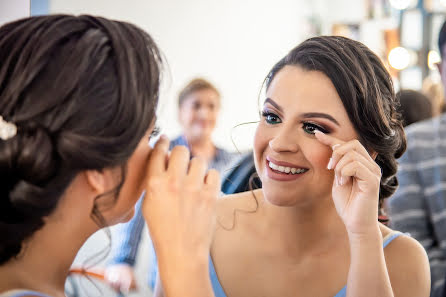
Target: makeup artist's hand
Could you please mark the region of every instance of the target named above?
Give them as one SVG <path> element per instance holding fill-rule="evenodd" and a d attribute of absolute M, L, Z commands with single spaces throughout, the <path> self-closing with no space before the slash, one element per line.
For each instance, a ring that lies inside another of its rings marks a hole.
<path fill-rule="evenodd" d="M 349 234 L 355 234 L 359 235 L 371 232 L 375 232 L 378 222 L 378 214 L 379 194 L 381 175 L 381 169 L 360 142 L 356 140 L 345 142 L 317 130 L 315 134 L 317 139 L 322 143 L 332 148 L 333 152 L 327 168 L 334 171 L 335 175 L 335 179 L 333 184 L 332 193 L 336 209 L 343 221 Z"/>
<path fill-rule="evenodd" d="M 220 181 L 218 172 L 214 170 L 207 171 L 207 166 L 205 162 L 197 158 L 190 159 L 189 150 L 183 146 L 177 146 L 168 154 L 169 141 L 165 137 L 161 137 L 152 151 L 148 163 L 146 195 L 142 208 L 143 214 L 148 224 L 150 233 L 157 255 L 161 276 L 163 276 L 163 271 L 168 275 L 169 279 L 178 271 L 191 274 L 197 265 L 203 265 L 207 277 L 209 252 L 215 224 L 215 207 L 220 188 Z"/>

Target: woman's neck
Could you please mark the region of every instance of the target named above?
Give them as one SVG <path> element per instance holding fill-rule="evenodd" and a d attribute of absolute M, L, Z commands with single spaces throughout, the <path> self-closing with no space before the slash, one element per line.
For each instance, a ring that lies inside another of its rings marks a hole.
<path fill-rule="evenodd" d="M 43 228 L 38 231 L 25 243 L 19 256 L 0 266 L 0 292 L 16 289 L 26 289 L 41 292 L 54 297 L 65 296 L 64 291 L 64 285 L 73 261 L 82 245 L 94 231 L 86 232 L 77 230 L 65 223 L 63 227 L 56 222 L 46 222 Z"/>
<path fill-rule="evenodd" d="M 265 234 L 269 236 L 268 242 L 273 243 L 277 248 L 286 250 L 290 253 L 294 253 L 302 255 L 307 252 L 316 253 L 315 247 L 324 250 L 335 242 L 340 238 L 347 238 L 347 234 L 343 223 L 337 213 L 331 198 L 318 199 L 317 203 L 310 203 L 303 205 L 298 205 L 289 207 L 277 206 L 271 204 L 263 198 L 263 192 L 260 191 L 261 198 L 259 202 L 259 213 L 263 217 L 261 225 Z"/>

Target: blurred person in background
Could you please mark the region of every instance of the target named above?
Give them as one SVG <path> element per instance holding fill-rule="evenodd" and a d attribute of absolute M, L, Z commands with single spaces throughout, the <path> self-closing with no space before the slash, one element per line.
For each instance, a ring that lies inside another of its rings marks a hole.
<path fill-rule="evenodd" d="M 441 83 L 442 82 L 437 82 L 431 79 L 433 78 L 429 77 L 428 77 L 424 79 L 422 86 L 422 93 L 428 97 L 431 102 L 432 106 L 432 109 L 433 117 L 437 116 L 444 112 L 445 106 L 446 108 L 445 101 L 444 89 L 443 87 Z M 442 64 L 436 64 L 439 66 Z"/>
<path fill-rule="evenodd" d="M 224 173 L 229 164 L 233 163 L 237 155 L 216 146 L 212 140 L 212 134 L 216 126 L 221 104 L 221 97 L 219 92 L 215 86 L 208 81 L 202 78 L 195 78 L 188 83 L 180 92 L 178 98 L 179 113 L 178 118 L 183 131 L 181 135 L 170 142 L 170 149 L 178 145 L 186 146 L 190 150 L 191 156 L 196 156 L 204 160 L 208 164 L 208 168 L 212 168 Z M 106 279 L 115 289 L 123 291 L 129 291 L 129 289 L 136 289 L 136 281 L 134 269 L 136 257 L 141 239 L 141 235 L 145 224 L 141 210 L 142 198 L 137 204 L 135 216 L 129 223 L 120 225 L 114 235 L 113 247 L 111 260 L 106 270 Z M 153 290 L 155 279 L 153 273 L 149 275 L 149 285 Z"/>
<path fill-rule="evenodd" d="M 400 102 L 400 106 L 398 110 L 401 113 L 404 127 L 414 123 L 431 118 L 433 115 L 433 111 L 432 104 L 428 97 L 422 93 L 414 90 L 400 90 L 396 95 Z"/>
<path fill-rule="evenodd" d="M 400 160 L 397 174 L 400 186 L 396 192 L 389 200 L 389 206 L 391 225 L 396 230 L 409 233 L 422 244 L 428 253 L 431 271 L 431 297 L 437 297 L 442 296 L 446 271 L 446 141 L 446 114 L 441 114 L 440 116 L 412 125 L 406 129 L 407 141 L 407 150 Z M 442 60 L 439 65 L 439 69 L 443 86 L 446 82 L 446 23 L 444 23 L 439 34 L 439 49 L 441 53 Z"/>

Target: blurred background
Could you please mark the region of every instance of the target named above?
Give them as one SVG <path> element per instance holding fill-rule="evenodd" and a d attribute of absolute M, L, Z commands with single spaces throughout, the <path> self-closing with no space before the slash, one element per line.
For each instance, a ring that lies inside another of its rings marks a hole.
<path fill-rule="evenodd" d="M 134 23 L 146 30 L 155 38 L 167 61 L 162 88 L 159 124 L 168 136 L 173 137 L 180 132 L 177 116 L 177 96 L 180 89 L 191 79 L 198 76 L 206 78 L 220 90 L 222 97 L 222 110 L 213 138 L 217 145 L 230 151 L 245 151 L 251 148 L 253 125 L 247 125 L 234 129 L 237 124 L 258 120 L 258 100 L 263 81 L 269 69 L 293 47 L 306 38 L 317 35 L 343 35 L 363 42 L 381 57 L 393 76 L 396 88 L 422 90 L 423 83 L 438 83 L 440 79 L 435 65 L 440 59 L 437 43 L 438 32 L 446 14 L 446 0 L 278 0 L 274 1 L 264 0 L 187 0 L 128 0 L 124 1 L 96 0 L 0 0 L 0 24 L 22 16 L 55 13 L 86 14 L 100 15 Z"/>
<path fill-rule="evenodd" d="M 409 89 L 421 91 L 429 96 L 434 104 L 444 101 L 436 64 L 441 60 L 437 44 L 438 33 L 446 15 L 446 0 L 254 0 L 161 0 L 0 0 L 0 24 L 25 16 L 60 13 L 98 15 L 134 23 L 150 33 L 161 49 L 167 62 L 162 84 L 159 122 L 162 132 L 173 138 L 180 133 L 177 98 L 179 90 L 191 79 L 198 76 L 206 78 L 218 88 L 222 97 L 222 110 L 213 137 L 214 143 L 229 151 L 248 151 L 251 147 L 255 125 L 250 124 L 236 127 L 240 123 L 257 122 L 263 80 L 272 66 L 292 48 L 305 39 L 317 35 L 343 35 L 363 42 L 380 56 L 392 75 L 396 90 Z M 90 261 L 93 253 L 108 245 L 109 240 L 104 232 L 98 232 L 82 249 L 76 261 L 81 264 Z M 144 288 L 148 259 L 147 244 L 143 244 L 137 263 L 138 278 Z M 147 232 L 143 232 L 143 242 L 147 243 Z"/>

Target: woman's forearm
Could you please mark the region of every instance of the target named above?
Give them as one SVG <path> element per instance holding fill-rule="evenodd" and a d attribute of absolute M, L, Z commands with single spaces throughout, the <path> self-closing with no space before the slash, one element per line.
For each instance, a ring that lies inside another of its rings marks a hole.
<path fill-rule="evenodd" d="M 368 233 L 359 235 L 355 234 L 349 234 L 351 259 L 347 285 L 347 297 L 369 296 L 374 297 L 394 297 L 386 265 L 383 248 L 383 242 L 381 233 L 378 226 L 376 230 L 372 230 Z"/>
<path fill-rule="evenodd" d="M 186 259 L 184 258 L 177 261 L 172 260 L 159 262 L 159 271 L 165 297 L 214 297 L 214 295 L 209 275 L 209 262 L 208 258 L 204 259 L 192 259 L 190 258 Z"/>

